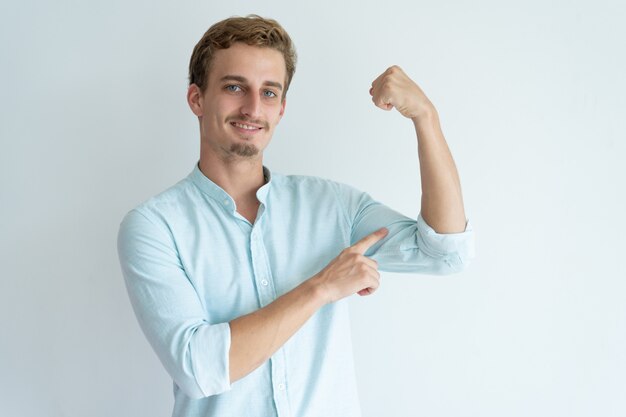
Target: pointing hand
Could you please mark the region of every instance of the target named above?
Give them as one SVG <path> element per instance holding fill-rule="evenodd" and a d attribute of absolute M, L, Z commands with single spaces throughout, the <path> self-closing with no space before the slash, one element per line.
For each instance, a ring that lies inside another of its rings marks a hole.
<path fill-rule="evenodd" d="M 378 272 L 378 266 L 376 261 L 365 256 L 364 253 L 372 246 L 387 235 L 389 230 L 382 228 L 362 239 L 353 245 L 345 249 L 322 270 L 311 279 L 322 289 L 328 303 L 336 301 L 353 294 L 366 295 L 372 294 L 378 287 L 380 283 L 380 276 Z"/>

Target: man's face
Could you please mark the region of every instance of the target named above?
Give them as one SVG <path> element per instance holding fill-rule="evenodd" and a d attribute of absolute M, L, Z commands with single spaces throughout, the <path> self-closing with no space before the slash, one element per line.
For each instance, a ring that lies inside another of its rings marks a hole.
<path fill-rule="evenodd" d="M 275 127 L 282 117 L 286 105 L 282 99 L 286 75 L 285 61 L 281 53 L 275 49 L 251 46 L 241 43 L 235 43 L 230 48 L 216 51 L 208 77 L 207 87 L 204 94 L 198 93 L 196 107 L 190 102 L 193 111 L 200 119 L 202 145 L 207 146 L 222 159 L 249 158 L 260 157 L 262 152 L 269 143 Z"/>

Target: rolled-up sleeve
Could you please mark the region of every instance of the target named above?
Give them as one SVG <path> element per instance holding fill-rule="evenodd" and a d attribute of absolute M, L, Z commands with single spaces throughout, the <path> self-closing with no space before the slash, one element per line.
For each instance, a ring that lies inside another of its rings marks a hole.
<path fill-rule="evenodd" d="M 133 210 L 126 215 L 121 224 L 118 235 L 118 253 L 128 293 L 140 326 L 160 360 L 176 384 L 191 398 L 200 398 L 218 394 L 230 390 L 229 365 L 230 333 L 229 323 L 212 323 L 182 265 L 173 240 L 167 229 L 137 210 Z"/>
<path fill-rule="evenodd" d="M 462 271 L 474 256 L 474 234 L 471 224 L 467 221 L 465 230 L 459 233 L 445 234 L 438 233 L 427 224 L 419 213 L 416 220 L 403 215 L 375 200 L 368 194 L 344 184 L 337 184 L 337 193 L 346 213 L 346 219 L 351 230 L 350 245 L 384 226 L 389 230 L 388 235 L 369 249 L 365 254 L 378 262 L 379 270 L 393 272 L 436 274 L 448 274 Z"/>

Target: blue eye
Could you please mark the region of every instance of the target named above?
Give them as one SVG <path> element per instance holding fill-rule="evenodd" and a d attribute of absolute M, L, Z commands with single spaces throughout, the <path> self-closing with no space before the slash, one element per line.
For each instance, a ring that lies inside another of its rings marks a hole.
<path fill-rule="evenodd" d="M 228 85 L 224 88 L 227 90 L 231 92 L 236 92 L 241 91 L 241 88 L 237 85 Z"/>
<path fill-rule="evenodd" d="M 265 90 L 267 91 L 263 91 L 265 92 L 263 93 L 265 97 L 269 97 L 270 98 L 278 96 L 274 93 L 274 92 L 270 90 Z"/>

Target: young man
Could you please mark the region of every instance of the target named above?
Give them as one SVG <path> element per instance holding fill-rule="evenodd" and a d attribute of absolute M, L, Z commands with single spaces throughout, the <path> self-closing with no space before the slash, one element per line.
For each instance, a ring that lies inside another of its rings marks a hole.
<path fill-rule="evenodd" d="M 128 213 L 121 224 L 118 243 L 119 255 L 129 295 L 141 327 L 174 382 L 175 403 L 174 416 L 288 416 L 347 417 L 360 415 L 353 368 L 346 296 L 372 294 L 379 285 L 378 269 L 401 272 L 450 273 L 461 270 L 472 255 L 473 236 L 466 223 L 457 171 L 439 125 L 436 110 L 417 85 L 398 67 L 390 67 L 373 82 L 370 91 L 374 104 L 386 110 L 397 109 L 414 123 L 417 135 L 422 186 L 422 206 L 417 221 L 401 215 L 352 187 L 319 178 L 276 174 L 263 166 L 263 153 L 285 111 L 286 94 L 295 69 L 295 52 L 289 36 L 277 22 L 255 16 L 227 19 L 212 26 L 196 46 L 191 57 L 188 104 L 200 122 L 201 158 L 187 178 Z"/>

